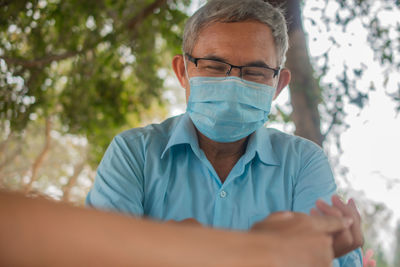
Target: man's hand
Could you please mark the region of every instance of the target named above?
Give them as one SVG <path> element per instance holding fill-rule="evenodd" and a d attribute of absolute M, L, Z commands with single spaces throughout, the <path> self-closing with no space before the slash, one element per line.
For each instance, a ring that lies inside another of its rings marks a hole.
<path fill-rule="evenodd" d="M 326 215 L 332 216 L 340 218 L 350 218 L 354 221 L 350 228 L 340 231 L 334 234 L 333 239 L 333 245 L 335 257 L 339 257 L 363 245 L 363 237 L 361 229 L 361 218 L 359 214 L 353 199 L 350 199 L 347 204 L 343 203 L 340 198 L 336 194 L 332 198 L 332 207 L 320 199 L 316 203 L 316 209 L 311 209 L 311 215 L 315 216 Z"/>
<path fill-rule="evenodd" d="M 352 219 L 328 216 L 310 216 L 301 213 L 283 212 L 278 212 L 272 214 L 264 220 L 256 224 L 252 227 L 251 232 L 255 232 L 264 233 L 277 236 L 276 240 L 275 253 L 278 255 L 292 255 L 289 257 L 283 256 L 278 259 L 277 266 L 331 266 L 334 257 L 332 234 L 349 228 L 352 223 Z"/>

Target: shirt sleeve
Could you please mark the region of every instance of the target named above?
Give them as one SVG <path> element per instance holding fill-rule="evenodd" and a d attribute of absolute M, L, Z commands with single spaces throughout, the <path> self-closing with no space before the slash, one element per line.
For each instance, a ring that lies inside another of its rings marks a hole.
<path fill-rule="evenodd" d="M 94 184 L 86 198 L 86 205 L 92 207 L 104 210 L 121 212 L 139 216 L 143 215 L 143 200 L 144 196 L 143 189 L 143 153 L 141 153 L 141 144 L 135 139 L 129 139 L 129 143 L 121 136 L 116 136 L 107 149 L 98 167 Z"/>
<path fill-rule="evenodd" d="M 359 248 L 339 258 L 334 260 L 334 267 L 362 267 L 363 265 L 362 259 L 361 248 Z"/>
<path fill-rule="evenodd" d="M 303 158 L 301 164 L 301 168 L 295 181 L 293 200 L 293 210 L 298 212 L 309 213 L 311 208 L 315 207 L 315 204 L 318 199 L 322 199 L 328 203 L 331 203 L 331 196 L 336 193 L 336 186 L 331 168 L 327 158 L 320 148 L 314 148 L 306 152 L 308 152 Z M 333 265 L 335 267 L 362 267 L 362 258 L 360 249 L 357 249 L 339 258 L 334 260 Z"/>
<path fill-rule="evenodd" d="M 336 193 L 336 186 L 331 168 L 327 158 L 320 148 L 314 148 L 313 144 L 312 149 L 308 149 L 306 154 L 301 157 L 300 168 L 294 182 L 293 205 L 293 210 L 298 212 L 309 213 L 311 208 L 315 207 L 315 203 L 319 198 L 331 204 L 331 196 Z"/>

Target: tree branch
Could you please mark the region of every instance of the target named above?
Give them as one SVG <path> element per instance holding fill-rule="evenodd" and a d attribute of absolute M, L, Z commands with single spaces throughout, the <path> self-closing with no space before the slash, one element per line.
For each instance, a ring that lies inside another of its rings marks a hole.
<path fill-rule="evenodd" d="M 84 52 L 86 50 L 81 50 L 83 51 L 71 51 L 56 55 L 49 55 L 45 57 L 31 60 L 26 60 L 22 58 L 18 58 L 0 57 L 0 59 L 2 59 L 9 65 L 18 65 L 22 66 L 26 68 L 41 68 L 53 62 L 54 61 L 58 61 L 69 58 L 75 56 Z"/>
<path fill-rule="evenodd" d="M 74 167 L 74 171 L 72 175 L 69 179 L 67 184 L 63 187 L 63 194 L 62 201 L 66 201 L 65 202 L 69 201 L 70 192 L 73 186 L 75 185 L 78 178 L 80 174 L 83 170 L 85 165 L 85 158 L 84 160 L 75 166 Z"/>
<path fill-rule="evenodd" d="M 31 191 L 33 182 L 37 179 L 37 173 L 42 164 L 46 157 L 50 149 L 51 139 L 51 134 L 50 136 L 51 128 L 51 119 L 47 117 L 46 121 L 45 132 L 45 143 L 43 148 L 41 152 L 35 160 L 31 168 L 31 177 L 29 182 L 25 187 L 25 194 L 29 193 Z"/>
<path fill-rule="evenodd" d="M 104 41 L 109 36 L 105 36 L 93 44 L 79 51 L 68 51 L 64 53 L 58 54 L 51 54 L 44 57 L 30 60 L 25 59 L 21 58 L 12 58 L 4 56 L 0 57 L 2 59 L 9 65 L 18 65 L 27 68 L 42 68 L 47 65 L 54 61 L 58 61 L 73 57 L 93 49 L 100 43 Z M 167 2 L 167 0 L 156 0 L 151 4 L 146 7 L 134 17 L 127 22 L 126 26 L 130 31 L 134 31 L 142 22 L 158 8 Z"/>
<path fill-rule="evenodd" d="M 333 113 L 335 114 L 333 114 L 331 122 L 328 128 L 324 134 L 323 135 L 323 141 L 324 141 L 329 133 L 330 133 L 334 126 L 337 122 L 337 112 L 337 111 Z"/>
<path fill-rule="evenodd" d="M 167 2 L 167 0 L 156 0 L 151 4 L 149 5 L 145 8 L 138 14 L 134 17 L 128 21 L 127 26 L 128 29 L 133 30 L 140 24 L 145 20 L 145 18 L 152 14 L 155 10 Z"/>
<path fill-rule="evenodd" d="M 0 0 L 0 8 L 2 8 L 6 6 L 11 4 L 11 1 L 9 1 L 3 0 L 5 1 Z"/>

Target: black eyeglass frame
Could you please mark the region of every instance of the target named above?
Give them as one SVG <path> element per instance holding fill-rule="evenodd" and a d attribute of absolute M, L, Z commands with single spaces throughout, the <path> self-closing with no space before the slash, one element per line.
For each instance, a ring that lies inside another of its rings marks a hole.
<path fill-rule="evenodd" d="M 229 65 L 230 67 L 229 71 L 225 74 L 228 75 L 229 75 L 233 68 L 236 68 L 240 70 L 240 77 L 242 74 L 242 68 L 247 67 L 255 67 L 267 69 L 274 71 L 273 79 L 274 78 L 279 74 L 279 73 L 281 69 L 279 66 L 277 69 L 272 68 L 268 66 L 251 66 L 247 65 L 243 66 L 237 66 L 226 62 L 221 60 L 216 59 L 204 58 L 196 58 L 187 53 L 185 53 L 185 55 L 188 59 L 190 61 L 194 63 L 197 68 L 197 61 L 200 60 L 210 60 L 220 62 Z"/>

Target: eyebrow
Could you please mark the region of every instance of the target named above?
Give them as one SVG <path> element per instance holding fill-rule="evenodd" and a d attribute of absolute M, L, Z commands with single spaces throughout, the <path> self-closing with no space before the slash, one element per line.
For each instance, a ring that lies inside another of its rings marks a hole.
<path fill-rule="evenodd" d="M 266 67 L 273 68 L 264 62 L 260 60 L 258 60 L 256 61 L 249 62 L 246 64 L 242 66 L 259 67 Z M 214 60 L 226 63 L 228 63 L 228 60 L 225 58 L 218 56 L 217 56 L 213 54 L 211 54 L 204 56 L 203 59 L 207 59 Z M 233 65 L 232 63 L 231 65 Z M 236 66 L 235 64 L 234 66 Z"/>

